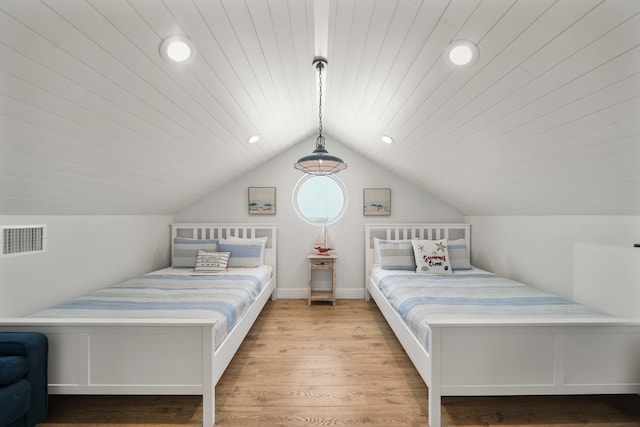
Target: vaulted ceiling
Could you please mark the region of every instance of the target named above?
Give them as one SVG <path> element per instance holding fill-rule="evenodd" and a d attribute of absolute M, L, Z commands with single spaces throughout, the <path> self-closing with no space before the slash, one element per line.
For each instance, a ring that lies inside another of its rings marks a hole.
<path fill-rule="evenodd" d="M 323 117 L 325 134 L 469 215 L 534 214 L 640 214 L 640 0 L 316 0 L 150 0 L 3 0 L 0 4 L 0 214 L 174 213 L 223 184 L 302 142 L 311 148 L 318 124 L 316 75 L 310 61 L 319 53 L 328 56 Z M 198 53 L 187 65 L 168 64 L 159 56 L 159 45 L 164 38 L 178 33 L 190 37 Z M 480 50 L 479 62 L 469 68 L 452 69 L 442 59 L 443 48 L 456 39 L 472 40 Z M 380 134 L 392 135 L 396 144 L 382 144 Z M 254 133 L 263 136 L 258 144 L 245 143 Z"/>

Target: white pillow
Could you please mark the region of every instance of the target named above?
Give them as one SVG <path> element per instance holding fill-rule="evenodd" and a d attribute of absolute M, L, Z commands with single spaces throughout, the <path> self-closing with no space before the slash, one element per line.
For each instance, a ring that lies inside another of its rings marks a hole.
<path fill-rule="evenodd" d="M 229 236 L 225 239 L 221 239 L 226 241 L 227 243 L 232 242 L 237 242 L 250 244 L 253 243 L 259 243 L 262 245 L 263 251 L 266 246 L 266 241 L 267 243 L 268 237 L 266 236 L 262 237 L 250 238 L 244 238 L 232 236 Z"/>
<path fill-rule="evenodd" d="M 381 239 L 377 238 L 373 238 L 373 264 L 374 266 L 378 266 L 380 265 L 379 254 L 379 250 L 378 246 Z"/>
<path fill-rule="evenodd" d="M 453 273 L 450 262 L 448 250 L 447 249 L 448 243 L 446 239 L 440 240 L 411 240 L 415 257 L 415 261 L 417 266 L 416 273 L 421 274 L 440 274 L 449 275 Z"/>

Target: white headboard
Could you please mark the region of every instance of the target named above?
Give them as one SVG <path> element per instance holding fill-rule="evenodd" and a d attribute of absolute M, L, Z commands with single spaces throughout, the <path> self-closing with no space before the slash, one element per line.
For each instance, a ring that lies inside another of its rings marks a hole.
<path fill-rule="evenodd" d="M 171 226 L 171 253 L 173 258 L 173 245 L 176 237 L 200 239 L 217 239 L 226 238 L 230 236 L 246 238 L 254 238 L 267 237 L 267 241 L 265 247 L 265 264 L 270 265 L 273 269 L 273 276 L 276 277 L 277 252 L 277 236 L 275 224 L 242 224 L 220 223 L 173 223 Z"/>
<path fill-rule="evenodd" d="M 421 239 L 432 240 L 465 238 L 467 248 L 471 248 L 470 224 L 433 224 L 425 223 L 423 224 L 365 224 L 365 277 L 368 277 L 369 272 L 374 262 L 374 238 L 389 240 L 398 240 Z"/>

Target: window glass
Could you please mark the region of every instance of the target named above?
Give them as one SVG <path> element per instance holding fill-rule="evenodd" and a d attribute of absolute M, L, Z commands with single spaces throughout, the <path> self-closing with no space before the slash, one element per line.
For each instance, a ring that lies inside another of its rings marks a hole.
<path fill-rule="evenodd" d="M 338 221 L 346 209 L 347 203 L 347 192 L 342 182 L 335 175 L 321 176 L 305 175 L 300 179 L 295 188 L 293 196 L 293 201 L 294 207 L 298 215 L 306 221 L 313 224 L 322 223 L 326 218 L 327 223 L 332 223 Z"/>

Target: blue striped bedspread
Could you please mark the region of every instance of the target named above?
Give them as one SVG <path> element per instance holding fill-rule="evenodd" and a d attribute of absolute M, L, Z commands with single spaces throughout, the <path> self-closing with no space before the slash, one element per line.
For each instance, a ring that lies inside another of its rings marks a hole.
<path fill-rule="evenodd" d="M 525 284 L 489 273 L 475 268 L 468 272 L 457 272 L 452 275 L 421 275 L 410 272 L 402 272 L 373 268 L 372 277 L 383 294 L 399 314 L 422 345 L 429 351 L 429 321 L 466 320 L 489 321 L 506 319 L 515 321 L 527 319 L 550 320 L 563 320 L 591 318 L 601 319 L 609 316 L 567 299 L 543 291 Z"/>
<path fill-rule="evenodd" d="M 213 275 L 191 274 L 192 269 L 183 269 L 169 268 L 146 274 L 33 313 L 28 317 L 49 318 L 115 318 L 138 319 L 201 319 L 215 323 L 216 348 L 249 308 L 271 277 L 271 266 L 262 266 L 257 268 L 229 269 L 227 273 Z"/>

